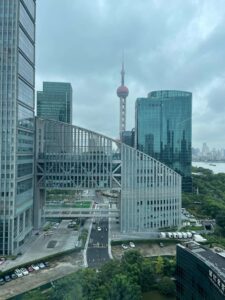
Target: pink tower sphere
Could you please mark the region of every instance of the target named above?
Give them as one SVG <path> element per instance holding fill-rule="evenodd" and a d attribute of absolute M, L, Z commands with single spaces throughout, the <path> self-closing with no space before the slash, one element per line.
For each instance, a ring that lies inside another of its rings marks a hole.
<path fill-rule="evenodd" d="M 126 86 L 122 86 L 121 84 L 121 86 L 117 88 L 117 96 L 120 98 L 126 98 L 128 96 L 129 92 L 128 88 Z"/>

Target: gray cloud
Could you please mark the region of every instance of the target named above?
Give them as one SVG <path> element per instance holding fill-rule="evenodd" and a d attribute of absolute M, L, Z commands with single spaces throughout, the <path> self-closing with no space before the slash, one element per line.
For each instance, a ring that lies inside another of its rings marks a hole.
<path fill-rule="evenodd" d="M 114 137 L 118 137 L 119 109 L 119 101 L 116 95 L 116 89 L 120 83 L 120 66 L 122 49 L 125 49 L 126 71 L 126 84 L 129 88 L 130 92 L 127 105 L 127 127 L 131 129 L 134 125 L 134 110 L 136 97 L 145 97 L 150 90 L 161 89 L 181 89 L 193 92 L 193 144 L 200 146 L 202 142 L 206 141 L 212 146 L 225 146 L 224 131 L 224 107 L 223 103 L 225 95 L 224 81 L 225 69 L 224 51 L 225 47 L 225 16 L 224 1 L 192 0 L 186 1 L 172 0 L 168 2 L 163 0 L 144 0 L 140 1 L 116 0 L 38 0 L 37 5 L 37 35 L 36 88 L 40 89 L 43 80 L 58 80 L 71 82 L 74 90 L 74 123 Z"/>

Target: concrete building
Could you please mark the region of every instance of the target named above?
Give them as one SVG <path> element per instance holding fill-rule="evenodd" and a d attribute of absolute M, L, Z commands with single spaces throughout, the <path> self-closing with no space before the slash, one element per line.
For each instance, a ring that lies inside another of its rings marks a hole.
<path fill-rule="evenodd" d="M 72 103 L 73 99 L 72 94 L 72 88 L 70 83 L 58 82 L 43 82 L 43 91 L 37 91 L 37 117 L 64 122 L 72 125 Z"/>
<path fill-rule="evenodd" d="M 188 242 L 181 245 L 177 245 L 176 258 L 177 265 L 176 270 L 177 298 L 179 300 L 220 300 L 225 299 L 225 252 L 219 253 L 214 252 L 211 250 L 202 246 L 195 242 Z"/>
<path fill-rule="evenodd" d="M 32 230 L 33 208 L 33 188 L 34 166 L 34 83 L 35 71 L 35 15 L 36 1 L 30 0 L 1 0 L 0 3 L 0 253 L 3 255 L 9 255 L 17 252 L 17 249 L 23 244 L 25 239 L 30 235 Z"/>
<path fill-rule="evenodd" d="M 136 136 L 136 145 L 137 149 L 147 154 L 164 163 L 182 176 L 182 189 L 185 191 L 192 191 L 191 166 L 192 132 L 192 94 L 188 92 L 171 90 L 169 91 L 163 90 L 165 91 L 154 91 L 149 93 L 147 98 L 138 98 L 136 101 L 136 115 L 135 120 L 136 126 L 135 130 Z"/>

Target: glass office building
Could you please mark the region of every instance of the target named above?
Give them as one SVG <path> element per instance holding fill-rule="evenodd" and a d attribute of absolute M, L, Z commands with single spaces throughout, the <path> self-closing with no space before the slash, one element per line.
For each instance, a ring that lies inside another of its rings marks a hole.
<path fill-rule="evenodd" d="M 225 299 L 225 264 L 224 251 L 217 253 L 206 247 L 202 246 L 195 242 L 191 241 L 183 244 L 178 244 L 176 248 L 176 272 L 177 300 L 187 300 L 191 299 L 196 300 L 220 300 Z"/>
<path fill-rule="evenodd" d="M 36 3 L 32 0 L 1 0 L 0 3 L 0 254 L 7 255 L 15 253 L 32 231 L 33 197 L 34 152 L 34 103 L 35 49 L 35 9 Z"/>
<path fill-rule="evenodd" d="M 163 91 L 154 91 L 149 93 L 147 98 L 138 98 L 136 102 L 136 146 L 138 150 L 142 151 L 160 161 L 164 163 L 171 168 L 182 175 L 182 187 L 183 191 L 192 191 L 191 168 L 192 126 L 192 95 L 190 92 L 170 90 L 165 90 Z"/>
<path fill-rule="evenodd" d="M 37 91 L 37 116 L 43 118 L 58 121 L 64 122 L 72 125 L 72 88 L 70 83 L 56 82 L 43 82 L 43 91 Z"/>

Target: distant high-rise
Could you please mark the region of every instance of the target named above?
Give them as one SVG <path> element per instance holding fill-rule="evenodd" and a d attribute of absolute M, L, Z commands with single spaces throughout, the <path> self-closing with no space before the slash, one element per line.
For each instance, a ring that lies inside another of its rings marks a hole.
<path fill-rule="evenodd" d="M 58 82 L 43 82 L 43 91 L 37 91 L 37 116 L 41 118 L 49 119 L 63 122 L 67 123 L 72 124 L 72 88 L 70 83 Z"/>
<path fill-rule="evenodd" d="M 35 15 L 36 1 L 30 0 L 1 0 L 0 3 L 0 254 L 5 255 L 9 255 L 17 252 L 19 247 L 23 244 L 25 239 L 30 235 L 32 230 L 33 200 L 34 155 L 34 87 L 35 65 Z"/>
<path fill-rule="evenodd" d="M 121 142 L 132 147 L 134 147 L 135 137 L 135 132 L 133 128 L 131 131 L 123 131 L 121 137 Z"/>
<path fill-rule="evenodd" d="M 136 102 L 136 148 L 164 163 L 177 172 L 182 175 L 182 187 L 183 191 L 192 191 L 191 168 L 192 130 L 192 93 L 181 91 L 154 91 L 148 94 L 148 98 L 138 98 Z"/>
<path fill-rule="evenodd" d="M 124 61 L 122 61 L 121 79 L 121 85 L 117 90 L 117 95 L 120 99 L 120 128 L 119 126 L 120 134 L 120 140 L 122 140 L 122 134 L 126 129 L 126 99 L 129 93 L 129 92 L 128 88 L 124 85 L 125 72 L 124 65 Z"/>

